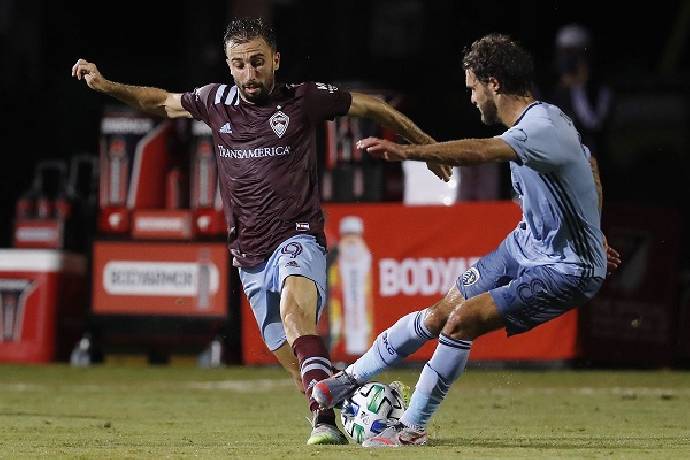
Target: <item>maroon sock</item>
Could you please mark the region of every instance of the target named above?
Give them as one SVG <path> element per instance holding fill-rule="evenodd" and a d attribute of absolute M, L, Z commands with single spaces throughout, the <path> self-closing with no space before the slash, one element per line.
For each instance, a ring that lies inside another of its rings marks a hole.
<path fill-rule="evenodd" d="M 297 338 L 293 343 L 292 348 L 299 361 L 303 386 L 307 397 L 309 401 L 309 408 L 312 412 L 317 411 L 316 424 L 324 423 L 335 424 L 335 415 L 332 409 L 322 411 L 318 409 L 318 404 L 312 397 L 312 387 L 319 381 L 332 376 L 333 369 L 328 352 L 321 337 L 317 335 L 305 335 Z"/>

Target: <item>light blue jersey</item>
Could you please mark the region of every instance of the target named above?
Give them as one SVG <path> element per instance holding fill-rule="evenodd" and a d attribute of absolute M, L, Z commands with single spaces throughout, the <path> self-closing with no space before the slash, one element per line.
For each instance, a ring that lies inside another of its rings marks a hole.
<path fill-rule="evenodd" d="M 556 106 L 540 102 L 535 102 L 527 107 L 514 125 L 498 137 L 508 143 L 517 154 L 518 160 L 510 163 L 512 184 L 520 199 L 524 217 L 516 228 L 506 239 L 507 249 L 519 264 L 525 266 L 550 265 L 553 269 L 562 273 L 579 276 L 604 278 L 606 274 L 606 257 L 604 252 L 597 193 L 589 160 L 591 152 L 581 143 L 579 135 L 571 120 Z"/>

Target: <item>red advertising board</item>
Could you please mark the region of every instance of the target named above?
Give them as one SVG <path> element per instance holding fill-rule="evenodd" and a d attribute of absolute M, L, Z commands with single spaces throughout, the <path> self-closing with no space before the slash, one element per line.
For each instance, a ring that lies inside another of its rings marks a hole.
<path fill-rule="evenodd" d="M 86 261 L 84 257 L 55 250 L 33 250 L 9 249 L 0 251 L 0 362 L 48 362 L 58 357 L 64 358 L 68 350 L 77 340 L 84 322 L 87 300 L 85 294 Z"/>
<path fill-rule="evenodd" d="M 329 291 L 327 327 L 321 328 L 328 332 L 333 361 L 351 361 L 367 349 L 376 336 L 405 314 L 431 305 L 443 297 L 458 277 L 480 257 L 493 250 L 517 224 L 521 215 L 519 207 L 511 202 L 464 203 L 449 207 L 441 206 L 407 207 L 399 204 L 329 205 L 325 206 L 329 244 Z M 573 311 L 528 333 L 508 338 L 503 330 L 479 338 L 473 345 L 471 360 L 558 360 L 574 358 L 577 354 L 577 312 Z M 243 297 L 243 354 L 246 363 L 274 362 L 262 343 L 248 305 Z M 431 355 L 436 345 L 432 340 L 409 359 L 426 361 Z"/>
<path fill-rule="evenodd" d="M 227 313 L 228 252 L 225 243 L 196 243 L 108 242 L 102 241 L 94 243 L 93 280 L 93 297 L 92 306 L 94 314 L 168 315 L 214 317 L 225 317 Z"/>

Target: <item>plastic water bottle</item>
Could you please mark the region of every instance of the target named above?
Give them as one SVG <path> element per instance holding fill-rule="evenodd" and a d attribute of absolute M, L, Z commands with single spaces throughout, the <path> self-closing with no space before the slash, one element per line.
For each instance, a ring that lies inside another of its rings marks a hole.
<path fill-rule="evenodd" d="M 361 218 L 356 216 L 348 216 L 341 219 L 340 224 L 340 240 L 338 246 L 338 266 L 341 279 L 342 299 L 344 326 L 345 350 L 348 355 L 361 355 L 368 349 L 372 341 L 373 325 L 373 304 L 372 281 L 372 255 L 363 238 L 363 222 Z"/>
<path fill-rule="evenodd" d="M 70 361 L 71 366 L 76 367 L 88 367 L 91 363 L 91 340 L 89 336 L 85 334 L 75 346 L 71 352 Z"/>
<path fill-rule="evenodd" d="M 198 366 L 202 368 L 218 368 L 222 366 L 222 353 L 223 349 L 221 340 L 220 338 L 216 338 L 211 341 L 209 345 L 198 357 Z"/>

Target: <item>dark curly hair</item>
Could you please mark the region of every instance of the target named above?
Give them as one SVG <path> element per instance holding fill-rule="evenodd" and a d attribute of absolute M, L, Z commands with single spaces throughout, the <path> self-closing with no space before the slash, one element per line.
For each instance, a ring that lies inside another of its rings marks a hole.
<path fill-rule="evenodd" d="M 252 17 L 248 18 L 234 18 L 227 26 L 224 37 L 224 47 L 227 42 L 232 41 L 242 43 L 258 38 L 263 38 L 274 52 L 277 48 L 277 41 L 275 32 L 272 27 L 259 17 Z"/>
<path fill-rule="evenodd" d="M 533 87 L 533 60 L 530 54 L 516 42 L 506 35 L 498 34 L 489 34 L 472 43 L 470 47 L 465 49 L 463 60 L 463 69 L 472 71 L 478 80 L 485 83 L 493 76 L 500 84 L 502 94 L 525 96 L 531 92 Z"/>

